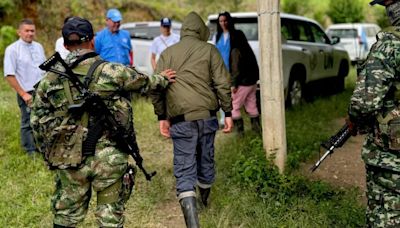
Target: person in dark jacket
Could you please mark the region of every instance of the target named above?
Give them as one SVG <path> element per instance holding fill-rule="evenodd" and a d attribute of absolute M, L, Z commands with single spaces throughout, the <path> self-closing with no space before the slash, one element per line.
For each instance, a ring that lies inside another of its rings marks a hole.
<path fill-rule="evenodd" d="M 256 89 L 257 91 L 257 82 L 259 79 L 259 70 L 256 58 L 244 34 L 241 30 L 235 30 L 235 38 L 231 43 L 230 62 L 231 84 L 232 100 L 233 104 L 232 117 L 239 135 L 243 135 L 244 129 L 243 118 L 242 120 L 240 109 L 244 106 L 247 113 L 250 116 L 252 129 L 259 134 L 261 129 L 259 119 L 259 112 L 257 106 Z"/>
<path fill-rule="evenodd" d="M 154 92 L 151 96 L 155 111 L 160 123 L 160 131 L 163 136 L 172 138 L 174 149 L 174 173 L 176 180 L 177 197 L 181 205 L 187 227 L 198 227 L 199 225 L 196 207 L 196 186 L 199 188 L 201 203 L 207 206 L 211 187 L 215 179 L 214 148 L 215 135 L 218 128 L 217 111 L 221 107 L 225 113 L 224 133 L 232 132 L 233 124 L 231 113 L 232 108 L 229 76 L 220 54 L 214 45 L 207 43 L 210 31 L 197 13 L 191 11 L 183 21 L 181 32 L 181 40 L 176 44 L 166 49 L 161 55 L 156 68 L 156 73 L 167 66 L 176 71 L 176 82 L 162 92 Z"/>

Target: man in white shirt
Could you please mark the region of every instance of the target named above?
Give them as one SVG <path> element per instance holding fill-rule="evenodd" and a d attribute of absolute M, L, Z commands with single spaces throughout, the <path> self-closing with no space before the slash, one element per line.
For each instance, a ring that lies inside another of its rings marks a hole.
<path fill-rule="evenodd" d="M 60 54 L 62 59 L 65 59 L 69 53 L 69 51 L 65 48 L 64 44 L 64 40 L 63 37 L 61 37 L 56 40 L 55 49 L 56 52 L 60 52 L 58 53 Z"/>
<path fill-rule="evenodd" d="M 156 67 L 156 63 L 161 53 L 168 47 L 180 41 L 180 36 L 171 32 L 171 27 L 172 23 L 170 18 L 162 18 L 161 21 L 161 25 L 160 29 L 161 35 L 154 38 L 151 48 L 151 62 L 153 69 L 154 71 Z"/>
<path fill-rule="evenodd" d="M 21 112 L 21 141 L 22 147 L 26 150 L 29 155 L 33 155 L 36 149 L 30 125 L 30 107 L 32 100 L 32 93 L 34 89 L 34 85 L 41 80 L 44 72 L 40 70 L 38 66 L 46 60 L 45 54 L 42 45 L 37 42 L 33 41 L 35 34 L 35 26 L 32 20 L 28 19 L 23 19 L 19 25 L 17 33 L 20 38 L 15 42 L 11 44 L 6 48 L 4 58 L 4 77 L 10 85 L 17 93 L 17 99 Z"/>
<path fill-rule="evenodd" d="M 59 53 L 62 59 L 66 59 L 67 55 L 71 52 L 67 50 L 64 45 L 64 40 L 62 36 L 56 40 L 55 47 L 55 51 Z M 64 18 L 64 24 L 69 20 L 73 18 L 75 18 L 71 16 Z"/>

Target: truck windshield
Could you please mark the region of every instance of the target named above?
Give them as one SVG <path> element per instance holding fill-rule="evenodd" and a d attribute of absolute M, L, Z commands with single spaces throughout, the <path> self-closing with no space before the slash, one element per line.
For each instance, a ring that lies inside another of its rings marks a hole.
<path fill-rule="evenodd" d="M 257 41 L 258 39 L 258 31 L 257 18 L 234 18 L 235 28 L 242 31 L 246 36 L 246 38 L 250 41 Z M 217 20 L 215 19 L 216 20 L 211 20 L 208 24 L 208 26 L 210 30 L 210 41 L 212 38 L 216 33 Z"/>

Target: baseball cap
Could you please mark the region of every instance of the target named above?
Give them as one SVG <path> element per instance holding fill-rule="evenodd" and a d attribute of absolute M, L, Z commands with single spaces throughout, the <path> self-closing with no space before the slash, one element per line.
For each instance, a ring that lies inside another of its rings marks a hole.
<path fill-rule="evenodd" d="M 119 10 L 114 8 L 113 9 L 109 9 L 106 16 L 107 18 L 112 20 L 114 22 L 118 22 L 122 20 L 122 16 Z"/>
<path fill-rule="evenodd" d="M 166 17 L 164 18 L 162 18 L 161 21 L 161 26 L 166 27 L 170 27 L 171 25 L 171 19 Z"/>
<path fill-rule="evenodd" d="M 62 35 L 66 44 L 76 43 L 80 43 L 88 41 L 90 41 L 94 36 L 93 28 L 91 24 L 88 20 L 78 17 L 74 17 L 70 19 L 69 19 L 64 25 L 62 29 Z M 74 38 L 70 39 L 70 35 L 71 35 L 74 34 L 78 35 L 78 39 Z"/>
<path fill-rule="evenodd" d="M 374 0 L 369 3 L 371 6 L 376 4 L 383 5 L 385 4 L 383 4 L 385 0 Z"/>

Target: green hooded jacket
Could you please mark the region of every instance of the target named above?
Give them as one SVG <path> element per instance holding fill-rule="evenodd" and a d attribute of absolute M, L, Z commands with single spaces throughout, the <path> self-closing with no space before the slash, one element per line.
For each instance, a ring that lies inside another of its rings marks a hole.
<path fill-rule="evenodd" d="M 157 65 L 156 72 L 161 72 L 162 70 L 170 68 L 176 71 L 176 83 L 171 83 L 168 88 L 161 92 L 153 92 L 151 96 L 154 107 L 159 120 L 169 119 L 183 114 L 185 121 L 189 121 L 208 118 L 210 117 L 210 111 L 216 111 L 221 107 L 227 116 L 231 116 L 232 105 L 230 87 L 229 74 L 225 68 L 223 60 L 215 46 L 207 42 L 209 35 L 209 29 L 197 13 L 191 12 L 185 17 L 181 30 L 181 37 L 180 42 L 166 49 L 161 55 Z"/>

